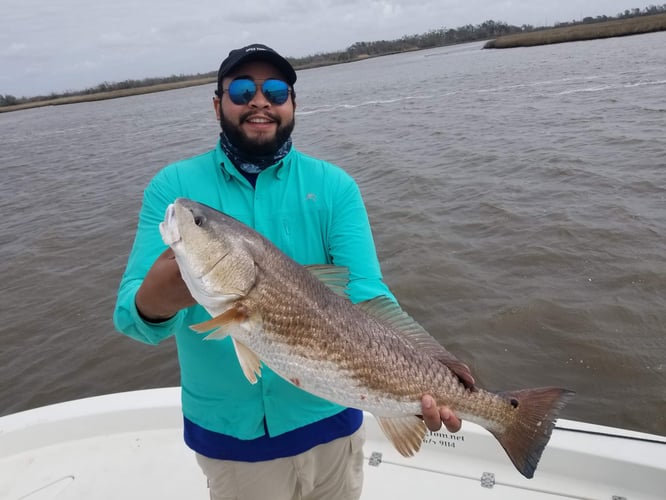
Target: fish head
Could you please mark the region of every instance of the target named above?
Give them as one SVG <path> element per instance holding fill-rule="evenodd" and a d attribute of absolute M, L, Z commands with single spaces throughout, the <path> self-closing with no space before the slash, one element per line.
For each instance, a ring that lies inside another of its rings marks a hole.
<path fill-rule="evenodd" d="M 242 224 L 234 219 L 206 205 L 184 198 L 179 198 L 167 207 L 164 218 L 159 227 L 163 241 L 173 249 L 177 261 L 183 278 L 195 300 L 211 311 L 219 309 L 218 306 L 246 295 L 256 280 L 256 268 L 252 245 Z"/>

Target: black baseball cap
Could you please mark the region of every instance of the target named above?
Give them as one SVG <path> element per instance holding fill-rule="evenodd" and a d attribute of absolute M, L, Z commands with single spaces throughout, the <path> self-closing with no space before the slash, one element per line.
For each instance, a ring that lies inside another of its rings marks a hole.
<path fill-rule="evenodd" d="M 227 76 L 230 72 L 240 65 L 252 61 L 265 61 L 274 65 L 284 76 L 288 84 L 293 86 L 297 78 L 295 70 L 287 60 L 271 48 L 262 44 L 252 44 L 242 48 L 231 50 L 226 59 L 222 62 L 218 72 L 218 91 L 221 87 L 223 78 Z"/>

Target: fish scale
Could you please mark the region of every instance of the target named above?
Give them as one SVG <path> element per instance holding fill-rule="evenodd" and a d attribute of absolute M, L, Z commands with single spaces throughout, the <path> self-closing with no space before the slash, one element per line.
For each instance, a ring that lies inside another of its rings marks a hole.
<path fill-rule="evenodd" d="M 495 436 L 518 470 L 526 477 L 532 477 L 554 426 L 558 413 L 573 393 L 563 388 L 549 387 L 492 393 L 476 386 L 468 367 L 445 349 L 395 303 L 387 297 L 379 297 L 356 305 L 341 296 L 346 285 L 346 273 L 331 266 L 301 266 L 251 228 L 220 212 L 191 200 L 180 198 L 168 207 L 160 229 L 164 242 L 172 247 L 184 280 L 193 296 L 212 316 L 211 320 L 190 327 L 202 333 L 209 332 L 208 340 L 231 336 L 242 371 L 252 384 L 261 376 L 262 363 L 303 390 L 341 405 L 368 411 L 374 414 L 381 429 L 401 454 L 411 456 L 419 450 L 427 430 L 420 415 L 422 396 L 430 393 L 440 405 L 448 405 L 458 416 L 481 425 Z"/>
<path fill-rule="evenodd" d="M 356 330 L 352 345 L 345 333 L 351 331 L 350 324 L 360 324 L 364 318 L 340 314 L 346 309 L 347 303 L 333 295 L 327 308 L 318 317 L 295 311 L 286 322 L 275 321 L 273 317 L 262 317 L 262 332 L 246 330 L 247 335 L 236 337 L 253 349 L 273 369 L 288 379 L 305 379 L 307 373 L 314 373 L 326 380 L 327 375 L 319 374 L 317 367 L 327 361 L 335 361 L 336 372 L 339 377 L 342 371 L 357 384 L 347 383 L 345 387 L 356 386 L 355 392 L 329 390 L 319 396 L 348 406 L 358 404 L 362 396 L 372 393 L 393 399 L 403 396 L 409 401 L 418 405 L 424 392 L 424 381 L 436 381 L 434 385 L 445 386 L 460 385 L 445 366 L 428 359 L 426 355 L 414 351 L 402 340 L 378 322 L 373 329 Z M 259 310 L 265 301 L 272 302 L 279 311 L 288 307 L 277 301 L 285 301 L 277 290 L 266 291 L 257 286 L 242 302 L 250 310 Z M 276 355 L 274 346 L 287 341 L 296 347 L 287 355 L 294 356 L 299 355 L 299 362 L 286 364 L 284 371 Z M 438 370 L 425 371 L 422 367 L 437 363 Z M 279 282 L 275 280 L 262 279 L 262 283 Z M 303 320 L 316 317 L 317 322 Z M 389 411 L 388 415 L 395 415 L 396 411 Z M 295 296 L 296 304 L 302 303 Z M 266 272 L 270 272 L 271 266 L 267 266 Z M 442 393 L 433 395 L 443 397 Z M 332 390 L 336 386 L 328 385 Z M 295 304 L 292 309 L 299 308 Z M 390 408 L 388 402 L 385 407 Z"/>

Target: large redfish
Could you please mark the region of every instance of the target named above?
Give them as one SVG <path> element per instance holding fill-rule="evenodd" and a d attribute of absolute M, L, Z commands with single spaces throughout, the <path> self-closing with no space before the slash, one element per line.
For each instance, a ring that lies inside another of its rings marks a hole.
<path fill-rule="evenodd" d="M 347 284 L 347 270 L 323 265 L 302 267 L 251 228 L 207 206 L 181 198 L 168 207 L 160 229 L 164 242 L 173 249 L 183 278 L 193 296 L 214 318 L 191 328 L 201 332 L 216 330 L 207 338 L 223 338 L 230 335 L 243 371 L 250 383 L 256 383 L 263 362 L 277 373 L 306 391 L 341 405 L 371 412 L 388 438 L 402 455 L 411 456 L 419 449 L 427 430 L 420 415 L 422 395 L 431 394 L 440 405 L 448 405 L 460 418 L 480 424 L 496 437 L 516 467 L 524 476 L 531 478 L 552 431 L 558 413 L 572 393 L 567 390 L 553 387 L 494 393 L 476 387 L 468 367 L 451 354 L 389 298 L 378 298 L 354 305 L 343 295 Z"/>

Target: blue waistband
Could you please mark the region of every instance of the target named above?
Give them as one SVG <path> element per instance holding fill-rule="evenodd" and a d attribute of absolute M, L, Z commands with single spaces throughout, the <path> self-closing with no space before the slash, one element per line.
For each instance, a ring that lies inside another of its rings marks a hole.
<path fill-rule="evenodd" d="M 230 460 L 250 462 L 256 462 L 297 455 L 317 446 L 352 434 L 359 429 L 363 421 L 363 414 L 360 410 L 348 408 L 337 414 L 317 422 L 274 437 L 266 435 L 252 440 L 243 440 L 205 429 L 184 417 L 184 438 L 187 445 L 196 452 L 213 459 Z"/>

